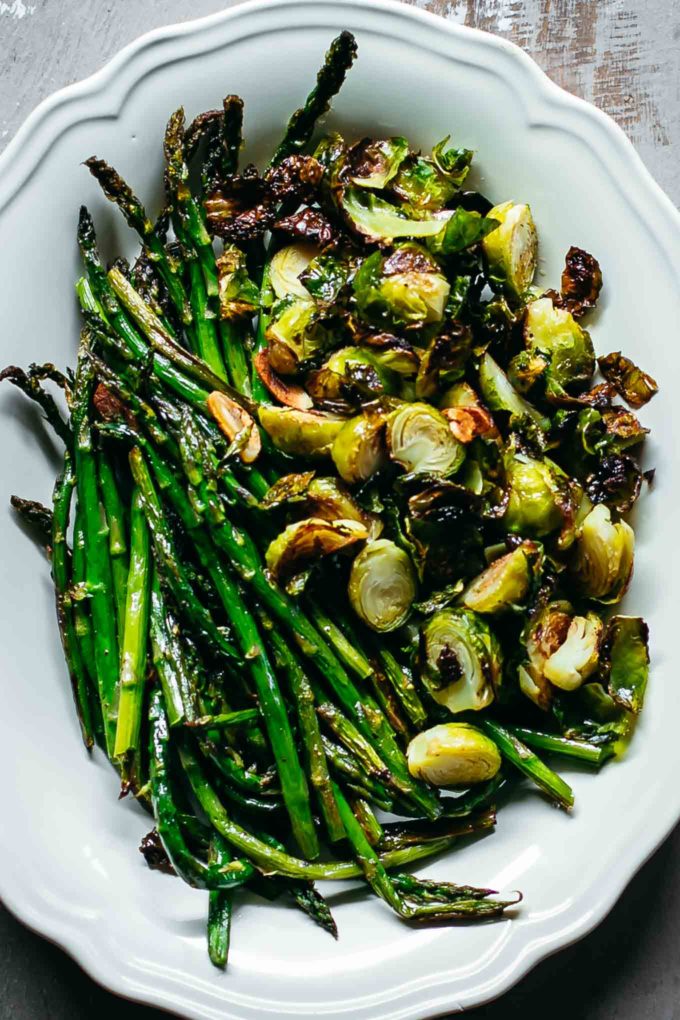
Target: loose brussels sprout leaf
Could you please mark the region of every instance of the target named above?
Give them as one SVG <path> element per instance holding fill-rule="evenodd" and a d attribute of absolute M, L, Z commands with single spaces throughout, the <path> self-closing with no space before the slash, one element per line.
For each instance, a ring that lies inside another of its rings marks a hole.
<path fill-rule="evenodd" d="M 327 477 L 319 477 L 310 482 L 306 491 L 307 501 L 314 516 L 326 520 L 356 520 L 366 528 L 369 540 L 378 539 L 383 529 L 383 522 L 377 514 L 364 509 L 356 502 L 347 488 L 340 482 L 333 478 Z"/>
<path fill-rule="evenodd" d="M 277 220 L 274 225 L 275 230 L 288 236 L 295 240 L 312 243 L 324 247 L 330 244 L 335 236 L 335 230 L 331 222 L 321 210 L 306 206 L 290 215 Z"/>
<path fill-rule="evenodd" d="M 351 605 L 361 620 L 372 629 L 379 632 L 391 631 L 400 626 L 406 621 L 416 594 L 416 580 L 412 564 L 408 555 L 392 541 L 381 538 L 369 543 L 358 555 L 353 562 L 349 580 L 348 593 Z"/>
<path fill-rule="evenodd" d="M 367 321 L 378 325 L 382 324 L 417 327 L 442 321 L 449 292 L 449 284 L 443 275 L 432 268 L 432 264 L 417 251 L 408 249 L 397 262 L 393 255 L 385 261 L 379 252 L 375 252 L 364 261 L 356 272 L 353 283 L 354 298 L 360 315 Z M 404 267 L 395 272 L 397 266 Z"/>
<path fill-rule="evenodd" d="M 332 133 L 321 138 L 314 152 L 314 157 L 321 165 L 324 171 L 324 179 L 330 186 L 334 185 L 347 157 L 348 148 L 340 133 Z"/>
<path fill-rule="evenodd" d="M 214 391 L 209 394 L 207 401 L 208 409 L 222 432 L 232 444 L 240 436 L 243 441 L 240 446 L 240 457 L 243 462 L 248 464 L 255 461 L 261 451 L 261 440 L 259 430 L 254 420 L 248 412 L 224 393 L 219 391 Z"/>
<path fill-rule="evenodd" d="M 429 616 L 438 611 L 452 605 L 458 598 L 464 587 L 464 581 L 460 580 L 443 589 L 433 592 L 426 598 L 418 602 L 414 603 L 414 609 L 424 616 Z"/>
<path fill-rule="evenodd" d="M 395 176 L 409 151 L 409 146 L 406 138 L 398 137 L 382 140 L 363 139 L 350 148 L 346 170 L 349 181 L 356 186 L 381 190 L 385 188 L 390 180 Z"/>
<path fill-rule="evenodd" d="M 390 188 L 404 203 L 407 208 L 415 214 L 432 213 L 441 211 L 457 192 L 458 187 L 454 179 L 440 170 L 431 160 L 418 156 L 411 156 L 402 165 L 396 177 L 392 182 Z"/>
<path fill-rule="evenodd" d="M 382 368 L 406 377 L 415 375 L 419 365 L 419 356 L 411 345 L 405 339 L 386 333 L 369 333 L 361 337 L 361 345 L 370 351 L 373 357 Z"/>
<path fill-rule="evenodd" d="M 395 206 L 371 192 L 349 187 L 343 193 L 340 200 L 342 209 L 351 228 L 359 235 L 370 241 L 385 241 L 405 237 L 432 237 L 442 231 L 442 220 L 431 218 L 417 220 L 408 218 Z"/>
<path fill-rule="evenodd" d="M 469 211 L 459 206 L 448 219 L 444 227 L 440 233 L 433 236 L 430 242 L 430 249 L 438 255 L 455 255 L 467 249 L 491 236 L 496 229 L 498 220 L 492 217 L 484 217 L 475 211 Z"/>
<path fill-rule="evenodd" d="M 270 266 L 270 281 L 276 297 L 280 299 L 292 296 L 308 301 L 311 295 L 299 278 L 319 252 L 316 246 L 300 242 L 280 249 L 272 258 Z"/>
<path fill-rule="evenodd" d="M 586 479 L 585 490 L 592 503 L 605 503 L 610 509 L 622 514 L 629 512 L 639 496 L 642 480 L 642 475 L 634 460 L 629 456 L 612 454 L 603 458 L 593 473 Z"/>
<path fill-rule="evenodd" d="M 315 471 L 289 474 L 277 480 L 269 489 L 259 504 L 262 509 L 272 509 L 285 504 L 306 501 L 309 487 L 315 476 Z"/>
<path fill-rule="evenodd" d="M 588 333 L 578 324 L 569 311 L 554 306 L 550 298 L 541 298 L 527 304 L 524 330 L 527 347 L 531 355 L 539 354 L 547 357 L 549 362 L 547 373 L 547 391 L 556 388 L 559 392 L 572 386 L 581 387 L 588 384 L 595 369 L 595 357 L 592 342 Z"/>
<path fill-rule="evenodd" d="M 483 614 L 496 614 L 518 605 L 524 600 L 529 591 L 532 581 L 540 569 L 542 558 L 542 550 L 534 542 L 525 541 L 516 549 L 493 561 L 482 574 L 471 581 L 461 597 L 462 604 L 467 608 Z"/>
<path fill-rule="evenodd" d="M 553 690 L 545 674 L 545 664 L 559 649 L 566 639 L 572 621 L 572 608 L 568 602 L 556 601 L 548 604 L 536 612 L 527 623 L 522 636 L 525 653 L 525 658 L 518 668 L 518 680 L 521 691 L 541 709 L 545 711 L 549 709 L 553 695 Z"/>
<path fill-rule="evenodd" d="M 260 304 L 259 289 L 250 278 L 247 272 L 244 254 L 235 245 L 226 245 L 222 254 L 217 260 L 220 319 L 231 320 L 254 315 Z"/>
<path fill-rule="evenodd" d="M 587 617 L 575 616 L 571 621 L 564 640 L 545 662 L 543 671 L 546 678 L 555 686 L 566 691 L 573 691 L 582 685 L 586 679 L 594 673 L 598 665 L 600 644 L 602 632 L 602 621 L 594 613 L 589 613 Z"/>
<path fill-rule="evenodd" d="M 649 401 L 658 391 L 658 386 L 655 380 L 618 351 L 598 358 L 598 365 L 604 377 L 629 404 L 636 409 L 641 407 Z"/>
<path fill-rule="evenodd" d="M 617 452 L 620 452 L 634 446 L 643 441 L 649 430 L 643 426 L 635 415 L 621 407 L 616 406 L 602 412 L 602 418 L 609 447 Z"/>
<path fill-rule="evenodd" d="M 319 518 L 308 518 L 289 525 L 269 544 L 265 556 L 267 567 L 276 580 L 288 586 L 287 582 L 293 581 L 293 590 L 297 593 L 302 589 L 298 579 L 302 571 L 302 567 L 308 567 L 311 561 L 315 561 L 322 557 L 335 553 L 356 543 L 367 539 L 368 533 L 365 527 L 357 520 L 343 520 L 329 521 Z"/>
<path fill-rule="evenodd" d="M 460 323 L 452 323 L 450 328 L 444 333 L 438 335 L 431 341 L 422 357 L 416 378 L 416 396 L 421 399 L 433 397 L 441 386 L 445 386 L 461 378 L 465 371 L 465 366 L 471 354 L 473 338 L 470 328 Z"/>
<path fill-rule="evenodd" d="M 300 363 L 331 346 L 334 341 L 333 330 L 321 320 L 316 303 L 308 295 L 308 299 L 290 297 L 277 301 L 272 308 L 272 318 L 267 328 L 266 335 L 269 345 L 269 359 L 273 369 L 282 376 L 297 373 Z"/>
<path fill-rule="evenodd" d="M 530 534 L 536 537 L 543 537 L 558 529 L 563 523 L 564 487 L 553 469 L 547 462 L 532 457 L 509 444 L 505 459 L 507 481 L 509 489 L 509 498 L 505 515 L 505 524 L 509 531 L 521 534 Z"/>
<path fill-rule="evenodd" d="M 423 626 L 421 634 L 422 652 L 422 678 L 434 700 L 454 714 L 470 710 L 478 711 L 488 706 L 494 700 L 494 690 L 500 679 L 502 666 L 500 647 L 483 619 L 467 609 L 444 609 L 434 614 Z"/>
<path fill-rule="evenodd" d="M 631 527 L 623 520 L 613 524 L 608 506 L 599 503 L 588 514 L 579 529 L 570 563 L 571 576 L 581 594 L 603 603 L 610 604 L 620 601 L 628 586 L 632 572 L 634 555 L 634 533 Z"/>
<path fill-rule="evenodd" d="M 257 352 L 253 358 L 253 364 L 259 377 L 270 393 L 284 405 L 302 410 L 310 410 L 313 406 L 313 400 L 305 390 L 297 384 L 283 379 L 274 371 L 270 363 L 268 350 L 264 349 Z"/>
<path fill-rule="evenodd" d="M 480 365 L 479 374 L 479 381 L 484 401 L 492 411 L 505 411 L 513 415 L 530 415 L 543 429 L 549 429 L 550 421 L 521 396 L 517 392 L 512 386 L 504 372 L 488 353 L 483 355 Z"/>
<path fill-rule="evenodd" d="M 444 416 L 430 405 L 423 403 L 404 404 L 390 415 L 387 424 L 387 441 L 391 457 L 409 472 L 432 472 L 450 475 L 459 468 L 465 458 L 465 448 L 454 437 Z"/>
<path fill-rule="evenodd" d="M 607 689 L 614 702 L 635 715 L 641 713 L 648 679 L 649 667 L 648 626 L 642 618 L 615 616 L 609 620 L 603 647 L 602 658 L 604 675 L 607 679 Z"/>
<path fill-rule="evenodd" d="M 625 752 L 634 728 L 635 716 L 616 703 L 604 689 L 600 683 L 591 682 L 585 684 L 576 691 L 565 695 L 557 693 L 552 706 L 554 715 L 564 736 L 571 739 L 584 739 L 598 747 L 609 749 L 611 753 L 620 756 Z"/>
<path fill-rule="evenodd" d="M 304 411 L 286 407 L 282 408 L 264 404 L 259 406 L 259 416 L 261 424 L 277 448 L 287 454 L 319 458 L 330 454 L 333 443 L 345 424 L 346 419 L 336 415 L 313 411 Z"/>
<path fill-rule="evenodd" d="M 602 273 L 598 262 L 592 255 L 581 249 L 571 246 L 565 258 L 565 266 L 561 279 L 561 295 L 564 306 L 574 315 L 578 317 L 596 306 L 602 284 Z"/>
<path fill-rule="evenodd" d="M 463 148 L 445 148 L 451 136 L 447 136 L 432 148 L 432 159 L 436 167 L 458 187 L 461 186 L 468 174 L 474 155 L 474 151 Z"/>
<path fill-rule="evenodd" d="M 509 201 L 490 209 L 489 218 L 497 221 L 500 225 L 484 237 L 484 250 L 491 273 L 513 297 L 519 297 L 527 291 L 533 280 L 536 270 L 538 254 L 538 241 L 536 229 L 529 206 L 525 204 L 515 204 Z"/>
<path fill-rule="evenodd" d="M 386 414 L 378 409 L 368 409 L 361 414 L 347 421 L 333 443 L 332 456 L 337 470 L 343 480 L 351 484 L 366 481 L 385 465 L 387 458 L 384 438 Z"/>
<path fill-rule="evenodd" d="M 450 290 L 449 297 L 446 308 L 446 316 L 452 320 L 456 320 L 460 319 L 464 309 L 467 305 L 472 283 L 472 277 L 468 275 L 459 275 L 450 280 Z"/>
<path fill-rule="evenodd" d="M 497 774 L 501 766 L 501 757 L 496 745 L 477 728 L 465 723 L 448 723 L 435 726 L 412 739 L 407 750 L 408 767 L 412 776 L 440 787 L 457 786 L 467 786 L 487 781 Z"/>
<path fill-rule="evenodd" d="M 350 272 L 349 263 L 332 255 L 323 254 L 314 258 L 308 265 L 299 278 L 304 287 L 316 300 L 330 305 L 337 300 L 343 287 L 347 282 Z"/>
<path fill-rule="evenodd" d="M 321 368 L 309 374 L 306 384 L 309 392 L 315 400 L 335 403 L 345 401 L 349 406 L 387 394 L 396 393 L 398 377 L 387 371 L 383 370 L 370 351 L 365 351 L 357 347 L 345 347 L 334 352 Z"/>

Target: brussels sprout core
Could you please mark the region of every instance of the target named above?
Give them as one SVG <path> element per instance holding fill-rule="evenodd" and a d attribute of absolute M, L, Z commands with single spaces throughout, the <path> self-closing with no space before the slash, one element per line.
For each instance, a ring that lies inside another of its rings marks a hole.
<path fill-rule="evenodd" d="M 411 403 L 402 406 L 392 413 L 388 421 L 387 436 L 391 457 L 410 472 L 431 472 L 450 474 L 459 468 L 465 456 L 465 448 L 453 435 L 445 417 L 433 407 L 424 403 Z"/>
<path fill-rule="evenodd" d="M 386 460 L 386 453 L 384 439 L 385 417 L 381 412 L 365 412 L 346 422 L 334 441 L 332 449 L 332 457 L 340 476 L 347 482 L 351 484 L 367 480 L 383 466 Z"/>
<path fill-rule="evenodd" d="M 438 786 L 465 786 L 486 781 L 494 777 L 500 769 L 501 757 L 496 745 L 478 729 L 466 723 L 449 723 L 436 726 L 419 734 L 410 742 L 407 752 L 408 765 L 411 775 Z"/>
<path fill-rule="evenodd" d="M 623 519 L 615 524 L 611 520 L 610 509 L 604 504 L 597 504 L 587 515 L 578 533 L 575 543 L 572 564 L 572 575 L 582 594 L 599 601 L 610 604 L 620 601 L 626 590 L 632 573 L 634 554 L 634 531 Z"/>
<path fill-rule="evenodd" d="M 433 614 L 422 628 L 422 677 L 435 701 L 456 713 L 468 710 L 482 710 L 494 700 L 494 686 L 500 680 L 501 668 L 500 648 L 484 620 L 473 612 L 466 609 L 443 609 Z"/>
<path fill-rule="evenodd" d="M 461 600 L 466 607 L 479 613 L 497 613 L 521 602 L 527 594 L 532 576 L 540 559 L 540 549 L 534 542 L 526 541 L 516 549 L 492 562 L 486 570 L 471 582 L 461 596 Z"/>
<path fill-rule="evenodd" d="M 319 252 L 315 246 L 308 244 L 300 243 L 281 248 L 272 258 L 270 268 L 270 277 L 271 285 L 277 298 L 284 298 L 292 295 L 304 299 L 311 300 L 311 295 L 300 280 L 302 274 Z"/>
<path fill-rule="evenodd" d="M 560 646 L 546 661 L 544 667 L 544 675 L 554 685 L 565 691 L 571 691 L 576 689 L 597 669 L 599 648 L 602 631 L 602 622 L 594 613 L 586 617 L 575 616 L 571 622 L 565 640 Z"/>
<path fill-rule="evenodd" d="M 390 631 L 404 623 L 409 614 L 416 595 L 416 582 L 413 567 L 407 554 L 389 539 L 379 539 L 368 544 L 353 561 L 348 590 L 350 602 L 357 615 L 371 628 L 380 632 Z"/>
<path fill-rule="evenodd" d="M 498 278 L 513 295 L 520 296 L 528 289 L 533 280 L 537 265 L 538 243 L 536 230 L 529 206 L 525 204 L 515 204 L 509 201 L 490 209 L 487 217 L 499 221 L 500 225 L 483 239 L 484 250 L 492 273 Z"/>

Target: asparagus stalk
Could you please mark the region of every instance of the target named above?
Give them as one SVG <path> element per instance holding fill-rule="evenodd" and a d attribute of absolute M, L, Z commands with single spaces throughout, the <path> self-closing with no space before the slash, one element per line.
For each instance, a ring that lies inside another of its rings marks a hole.
<path fill-rule="evenodd" d="M 567 757 L 600 767 L 613 753 L 610 747 L 596 746 L 585 741 L 562 737 L 516 726 L 506 726 L 507 731 L 530 747 Z"/>
<path fill-rule="evenodd" d="M 146 675 L 149 616 L 149 596 L 151 569 L 149 533 L 139 493 L 138 489 L 132 494 L 131 511 L 131 553 L 128 579 L 121 661 L 120 693 L 114 753 L 116 757 L 126 763 L 126 772 L 133 777 L 137 770 L 135 761 L 140 754 L 140 738 Z"/>
<path fill-rule="evenodd" d="M 38 375 L 34 372 L 27 373 L 19 367 L 11 365 L 0 371 L 0 381 L 9 380 L 27 396 L 41 407 L 45 418 L 68 449 L 72 448 L 73 437 L 70 428 L 63 418 L 53 397 L 41 386 Z"/>
<path fill-rule="evenodd" d="M 412 724 L 417 729 L 421 729 L 426 725 L 428 716 L 409 673 L 405 668 L 401 666 L 389 649 L 381 644 L 377 650 L 378 657 L 383 670 L 403 710 Z"/>
<path fill-rule="evenodd" d="M 10 504 L 24 522 L 35 531 L 42 544 L 46 549 L 50 546 L 53 520 L 53 511 L 41 503 L 12 495 L 10 499 Z"/>
<path fill-rule="evenodd" d="M 196 713 L 196 696 L 191 682 L 178 635 L 179 628 L 175 622 L 170 620 L 161 589 L 158 571 L 153 568 L 150 602 L 150 629 L 153 660 L 163 692 L 169 725 L 173 727 L 193 718 Z"/>
<path fill-rule="evenodd" d="M 249 724 L 260 719 L 260 714 L 259 709 L 245 709 L 214 715 L 205 715 L 197 718 L 186 723 L 189 728 L 196 729 L 223 729 L 235 726 Z"/>
<path fill-rule="evenodd" d="M 333 40 L 326 54 L 324 63 L 318 73 L 315 86 L 309 94 L 304 105 L 293 114 L 288 123 L 284 137 L 278 146 L 271 160 L 271 165 L 276 165 L 289 155 L 303 151 L 311 139 L 317 120 L 330 109 L 331 100 L 337 94 L 343 83 L 346 74 L 355 59 L 357 51 L 356 40 L 350 32 L 344 31 Z"/>
<path fill-rule="evenodd" d="M 505 727 L 494 721 L 481 717 L 478 724 L 496 744 L 503 756 L 537 785 L 544 792 L 562 807 L 568 810 L 574 805 L 574 794 L 568 784 L 529 749 L 521 740 Z"/>
<path fill-rule="evenodd" d="M 220 969 L 224 969 L 227 965 L 229 950 L 231 929 L 233 894 L 231 890 L 222 889 L 209 891 L 209 902 L 207 926 L 208 954 L 213 965 Z M 227 865 L 233 858 L 225 840 L 216 833 L 211 840 L 209 856 L 209 862 L 220 867 Z"/>
<path fill-rule="evenodd" d="M 97 455 L 98 478 L 108 533 L 109 547 L 119 646 L 122 646 L 126 606 L 126 593 L 129 564 L 124 510 L 111 460 L 104 450 L 98 450 Z"/>
<path fill-rule="evenodd" d="M 94 741 L 89 701 L 87 675 L 75 629 L 69 585 L 69 559 L 66 541 L 72 493 L 75 482 L 71 458 L 68 451 L 65 456 L 63 472 L 58 478 L 54 489 L 51 542 L 52 550 L 52 574 L 54 583 L 57 615 L 62 643 L 71 681 L 72 690 L 83 741 L 89 750 Z"/>
<path fill-rule="evenodd" d="M 333 622 L 315 601 L 310 598 L 307 602 L 308 613 L 318 629 L 326 638 L 343 664 L 361 680 L 368 679 L 374 672 L 373 667 L 366 657 L 357 643 L 350 642 L 338 625 Z"/>

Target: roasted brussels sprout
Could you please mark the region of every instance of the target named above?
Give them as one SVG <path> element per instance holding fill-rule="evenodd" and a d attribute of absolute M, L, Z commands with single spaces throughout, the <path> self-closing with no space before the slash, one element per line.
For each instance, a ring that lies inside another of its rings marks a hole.
<path fill-rule="evenodd" d="M 603 375 L 615 388 L 620 395 L 633 407 L 638 409 L 648 402 L 658 391 L 658 385 L 654 379 L 635 365 L 630 359 L 624 356 L 618 351 L 605 356 L 598 359 L 598 364 Z"/>
<path fill-rule="evenodd" d="M 282 375 L 295 374 L 298 370 L 300 363 L 333 345 L 334 338 L 332 331 L 327 328 L 314 301 L 309 297 L 305 299 L 289 296 L 274 303 L 269 324 L 266 333 L 268 344 L 269 361 L 274 371 Z"/>
<path fill-rule="evenodd" d="M 440 322 L 443 318 L 450 287 L 445 277 L 438 271 L 438 267 L 429 255 L 416 245 L 401 245 L 394 254 L 385 260 L 380 252 L 375 252 L 364 261 L 356 272 L 353 283 L 354 298 L 360 315 L 367 321 L 375 325 L 417 327 Z"/>
<path fill-rule="evenodd" d="M 332 445 L 346 422 L 342 417 L 320 412 L 299 410 L 287 407 L 278 407 L 260 404 L 259 413 L 260 422 L 276 447 L 287 454 L 314 457 L 322 457 L 330 454 Z"/>
<path fill-rule="evenodd" d="M 538 252 L 538 243 L 536 230 L 529 206 L 508 201 L 491 209 L 488 215 L 500 224 L 484 238 L 483 245 L 489 267 L 493 275 L 511 295 L 518 297 L 524 294 L 531 285 L 536 271 Z"/>
<path fill-rule="evenodd" d="M 462 149 L 446 148 L 448 137 L 433 148 L 432 159 L 421 156 L 412 155 L 403 162 L 396 177 L 389 187 L 415 214 L 441 211 L 457 192 L 468 173 L 473 154 L 470 150 Z"/>
<path fill-rule="evenodd" d="M 370 398 L 374 399 L 384 394 L 396 394 L 399 387 L 399 376 L 382 367 L 378 359 L 368 350 L 353 345 L 334 351 L 320 369 L 310 373 L 307 379 L 307 389 L 315 400 L 338 401 L 355 398 L 357 402 Z"/>
<path fill-rule="evenodd" d="M 454 714 L 469 710 L 481 710 L 493 702 L 495 689 L 501 678 L 501 654 L 499 644 L 482 617 L 467 609 L 442 609 L 429 618 L 422 628 L 422 677 L 435 701 L 449 709 Z"/>
<path fill-rule="evenodd" d="M 543 356 L 546 360 L 546 393 L 560 395 L 571 387 L 583 388 L 589 383 L 595 369 L 595 358 L 592 342 L 587 331 L 582 328 L 569 311 L 555 307 L 551 299 L 543 297 L 529 303 L 526 308 L 524 332 L 528 352 L 539 366 Z"/>
<path fill-rule="evenodd" d="M 459 468 L 465 457 L 465 447 L 454 438 L 445 417 L 428 403 L 409 403 L 399 408 L 390 415 L 387 422 L 387 441 L 391 457 L 409 472 L 451 474 Z"/>
<path fill-rule="evenodd" d="M 383 140 L 362 139 L 349 150 L 346 174 L 350 182 L 356 186 L 380 190 L 384 189 L 397 173 L 409 151 L 408 141 L 404 138 L 398 136 Z"/>
<path fill-rule="evenodd" d="M 320 250 L 313 245 L 300 242 L 280 249 L 272 258 L 270 266 L 270 278 L 272 288 L 277 298 L 281 299 L 293 296 L 308 301 L 311 297 L 310 293 L 299 279 Z"/>
<path fill-rule="evenodd" d="M 564 523 L 563 506 L 566 498 L 565 485 L 549 461 L 537 459 L 510 444 L 504 459 L 509 495 L 504 521 L 509 531 L 541 538 L 557 530 Z"/>
<path fill-rule="evenodd" d="M 602 633 L 602 622 L 596 614 L 590 613 L 586 616 L 576 616 L 572 618 L 564 640 L 545 662 L 543 670 L 545 676 L 552 685 L 566 691 L 572 691 L 581 686 L 587 678 L 593 674 L 598 665 L 600 644 Z"/>
<path fill-rule="evenodd" d="M 420 399 L 433 398 L 441 386 L 445 386 L 463 376 L 466 364 L 472 352 L 473 339 L 470 327 L 454 322 L 449 329 L 433 338 L 422 356 L 415 383 L 416 397 Z"/>
<path fill-rule="evenodd" d="M 573 613 L 571 605 L 564 601 L 556 601 L 548 604 L 536 612 L 528 622 L 523 633 L 523 642 L 525 653 L 525 660 L 518 667 L 518 681 L 521 692 L 545 712 L 549 709 L 553 695 L 553 689 L 545 674 L 545 664 L 564 642 L 571 624 Z"/>
<path fill-rule="evenodd" d="M 602 274 L 598 261 L 587 252 L 572 245 L 565 258 L 565 266 L 561 279 L 561 296 L 562 304 L 575 316 L 579 317 L 596 305 L 602 285 Z"/>
<path fill-rule="evenodd" d="M 399 546 L 387 539 L 378 539 L 366 545 L 353 562 L 349 580 L 348 593 L 351 605 L 362 621 L 373 630 L 380 632 L 390 631 L 402 625 L 407 619 L 416 595 L 416 578 L 410 558 Z"/>
<path fill-rule="evenodd" d="M 636 716 L 642 710 L 649 672 L 648 627 L 644 620 L 638 617 L 613 616 L 609 621 L 602 649 L 602 672 L 606 680 L 609 694 L 616 703 Z"/>
<path fill-rule="evenodd" d="M 238 436 L 242 436 L 243 442 L 240 448 L 240 458 L 245 463 L 251 463 L 256 460 L 261 450 L 261 440 L 259 430 L 254 420 L 248 412 L 225 394 L 219 391 L 212 391 L 207 400 L 207 406 L 220 429 L 231 443 L 235 441 Z"/>
<path fill-rule="evenodd" d="M 353 498 L 351 494 L 342 483 L 332 477 L 320 477 L 311 479 L 306 489 L 307 502 L 311 509 L 314 516 L 327 520 L 356 520 L 367 529 L 369 541 L 378 538 L 383 529 L 382 519 L 376 514 L 363 509 Z"/>
<path fill-rule="evenodd" d="M 387 415 L 383 408 L 365 408 L 361 414 L 346 421 L 333 442 L 332 453 L 333 460 L 338 471 L 343 480 L 351 484 L 365 481 L 383 467 L 387 460 L 384 434 Z"/>
<path fill-rule="evenodd" d="M 609 508 L 604 504 L 597 504 L 586 516 L 578 531 L 570 563 L 571 576 L 580 593 L 599 602 L 610 604 L 620 601 L 628 586 L 633 568 L 634 550 L 634 531 L 624 520 L 613 524 Z"/>
<path fill-rule="evenodd" d="M 468 786 L 492 779 L 499 771 L 501 764 L 500 754 L 494 742 L 474 726 L 464 723 L 447 723 L 438 725 L 414 737 L 409 744 L 407 752 L 408 767 L 411 775 L 437 786 Z"/>
<path fill-rule="evenodd" d="M 529 590 L 532 581 L 540 568 L 542 560 L 542 551 L 536 543 L 526 540 L 516 549 L 494 560 L 485 571 L 471 581 L 461 596 L 462 603 L 468 608 L 482 614 L 492 614 L 501 612 L 522 602 Z"/>
<path fill-rule="evenodd" d="M 299 582 L 301 571 L 313 561 L 341 550 L 358 542 L 366 540 L 368 536 L 367 529 L 358 521 L 349 519 L 330 521 L 319 518 L 311 517 L 294 523 L 285 528 L 268 546 L 265 557 L 267 566 L 272 575 L 291 590 L 289 582 L 293 579 L 293 591 L 299 591 L 302 586 Z"/>
<path fill-rule="evenodd" d="M 435 236 L 442 231 L 443 224 L 441 219 L 432 218 L 410 219 L 397 207 L 372 192 L 356 187 L 346 188 L 341 197 L 341 207 L 350 226 L 359 235 L 372 242 L 388 241 L 397 238 L 421 238 Z"/>
<path fill-rule="evenodd" d="M 232 320 L 254 315 L 259 306 L 260 300 L 259 289 L 247 272 L 244 252 L 234 245 L 225 245 L 223 253 L 217 260 L 219 304 L 220 316 L 221 320 Z"/>
<path fill-rule="evenodd" d="M 544 429 L 549 428 L 550 421 L 527 401 L 513 388 L 506 375 L 501 368 L 487 352 L 481 358 L 479 373 L 479 381 L 484 401 L 492 411 L 504 411 L 516 416 L 528 415 Z"/>

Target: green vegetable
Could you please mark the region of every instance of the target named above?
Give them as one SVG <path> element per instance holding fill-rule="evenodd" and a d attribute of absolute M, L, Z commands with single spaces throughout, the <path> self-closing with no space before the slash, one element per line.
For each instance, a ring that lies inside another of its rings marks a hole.
<path fill-rule="evenodd" d="M 452 474 L 459 468 L 465 457 L 464 446 L 455 439 L 444 416 L 434 408 L 424 403 L 410 403 L 402 406 L 392 413 L 387 422 L 387 442 L 391 458 L 410 472 Z"/>
<path fill-rule="evenodd" d="M 487 781 L 497 774 L 501 765 L 501 757 L 495 744 L 478 729 L 466 723 L 449 723 L 439 725 L 419 734 L 410 742 L 408 750 L 409 769 L 414 776 L 425 779 L 437 786 L 466 786 Z"/>
<path fill-rule="evenodd" d="M 366 546 L 353 561 L 349 582 L 348 595 L 353 609 L 363 622 L 373 629 L 380 632 L 390 631 L 404 623 L 409 614 L 416 595 L 416 582 L 412 565 L 409 556 L 393 542 L 387 539 L 377 539 Z"/>
<path fill-rule="evenodd" d="M 432 615 L 422 628 L 422 676 L 433 699 L 454 714 L 468 710 L 481 711 L 494 701 L 495 688 L 500 683 L 502 662 L 500 646 L 482 617 L 467 609 L 442 609 Z"/>
<path fill-rule="evenodd" d="M 508 201 L 491 209 L 488 216 L 499 223 L 498 227 L 487 234 L 484 240 L 484 250 L 491 271 L 494 276 L 512 296 L 519 297 L 527 291 L 533 280 L 536 270 L 538 254 L 538 242 L 536 229 L 529 206 Z"/>
<path fill-rule="evenodd" d="M 601 503 L 592 508 L 580 525 L 572 553 L 570 567 L 574 582 L 581 594 L 606 604 L 616 603 L 621 600 L 628 586 L 633 569 L 634 547 L 634 531 L 624 520 L 613 524 L 609 508 Z"/>

